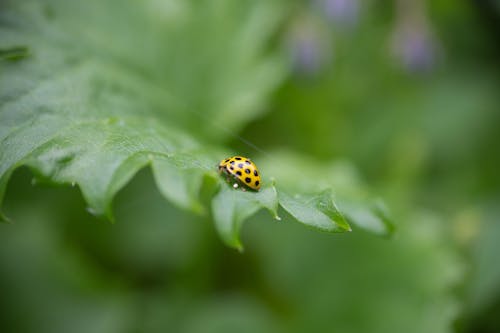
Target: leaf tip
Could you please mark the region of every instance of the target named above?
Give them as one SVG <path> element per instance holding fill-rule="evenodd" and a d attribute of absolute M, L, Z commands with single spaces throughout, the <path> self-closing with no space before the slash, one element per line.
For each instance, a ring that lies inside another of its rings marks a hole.
<path fill-rule="evenodd" d="M 109 222 L 114 224 L 115 222 L 115 218 L 110 208 L 106 209 L 104 212 L 99 209 L 90 206 L 86 208 L 86 211 L 90 214 L 99 219 L 108 221 Z"/>
<path fill-rule="evenodd" d="M 335 221 L 340 228 L 345 232 L 352 232 L 352 228 L 343 215 L 340 215 L 340 220 Z"/>
<path fill-rule="evenodd" d="M 240 244 L 236 249 L 240 254 L 244 253 L 244 247 Z"/>
<path fill-rule="evenodd" d="M 116 221 L 115 217 L 111 209 L 112 208 L 108 209 L 107 209 L 105 214 L 103 215 L 110 223 L 114 224 Z"/>
<path fill-rule="evenodd" d="M 236 250 L 241 253 L 245 252 L 244 251 L 244 247 L 239 238 L 237 238 L 235 239 L 226 241 L 226 244 L 230 247 Z"/>
<path fill-rule="evenodd" d="M 94 216 L 98 216 L 97 212 L 96 211 L 96 210 L 91 207 L 86 207 L 86 211 L 92 215 Z"/>
<path fill-rule="evenodd" d="M 395 234 L 396 230 L 396 226 L 393 220 L 389 210 L 383 201 L 379 199 L 375 202 L 375 206 L 374 206 L 376 214 L 381 220 L 383 223 L 385 227 L 385 236 L 390 237 L 391 237 Z"/>
<path fill-rule="evenodd" d="M 10 224 L 14 222 L 2 212 L 0 210 L 0 223 L 5 223 Z"/>

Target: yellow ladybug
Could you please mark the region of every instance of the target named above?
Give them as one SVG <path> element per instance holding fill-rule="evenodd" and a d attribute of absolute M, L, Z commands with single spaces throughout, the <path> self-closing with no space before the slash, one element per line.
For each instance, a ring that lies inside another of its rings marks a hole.
<path fill-rule="evenodd" d="M 234 188 L 238 188 L 240 185 L 243 191 L 247 188 L 255 191 L 259 191 L 261 184 L 261 180 L 259 172 L 256 166 L 250 159 L 240 156 L 235 156 L 222 160 L 219 164 L 218 169 L 220 174 L 224 174 L 228 182 L 234 181 L 233 186 Z"/>

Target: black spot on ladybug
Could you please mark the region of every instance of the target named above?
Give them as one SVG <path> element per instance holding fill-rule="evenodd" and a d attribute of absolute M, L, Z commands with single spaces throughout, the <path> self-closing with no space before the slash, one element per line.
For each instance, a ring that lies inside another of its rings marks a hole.
<path fill-rule="evenodd" d="M 226 159 L 225 162 L 225 163 L 229 162 L 230 159 Z"/>
<path fill-rule="evenodd" d="M 235 157 L 236 160 L 241 160 L 241 157 Z"/>
<path fill-rule="evenodd" d="M 251 170 L 250 172 L 250 169 L 246 168 L 248 169 L 245 169 L 245 173 L 250 174 Z"/>
<path fill-rule="evenodd" d="M 257 181 L 259 180 L 255 181 L 255 186 L 258 186 L 259 185 L 259 181 Z M 248 178 L 247 177 L 247 179 L 248 179 Z"/>
<path fill-rule="evenodd" d="M 239 177 L 240 176 L 242 175 L 241 171 L 236 171 L 236 173 Z"/>
<path fill-rule="evenodd" d="M 252 180 L 248 177 L 246 177 L 245 180 L 246 183 L 250 183 L 251 181 Z"/>
<path fill-rule="evenodd" d="M 244 165 L 241 163 L 239 164 L 238 165 L 239 168 L 243 168 Z"/>
<path fill-rule="evenodd" d="M 234 170 L 234 167 L 232 166 L 229 168 L 232 170 Z"/>
<path fill-rule="evenodd" d="M 235 163 L 234 159 L 233 161 L 230 162 L 231 165 L 234 165 Z"/>
<path fill-rule="evenodd" d="M 248 166 L 249 165 L 252 163 L 248 160 L 245 160 L 245 162 Z"/>
<path fill-rule="evenodd" d="M 257 170 L 254 170 L 254 176 L 256 176 L 257 178 L 258 174 Z"/>

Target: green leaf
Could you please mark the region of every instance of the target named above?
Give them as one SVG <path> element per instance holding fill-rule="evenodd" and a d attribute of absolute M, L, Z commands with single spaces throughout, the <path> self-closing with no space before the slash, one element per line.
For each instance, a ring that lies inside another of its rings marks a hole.
<path fill-rule="evenodd" d="M 282 191 L 280 193 L 280 205 L 292 215 L 296 219 L 301 223 L 320 230 L 328 232 L 339 232 L 352 231 L 349 225 L 345 220 L 332 201 L 331 192 L 328 190 L 316 195 L 302 195 L 298 194 L 294 196 L 289 195 Z"/>
<path fill-rule="evenodd" d="M 57 0 L 45 1 L 3 1 L 0 17 L 0 58 L 20 61 L 0 62 L 0 203 L 12 171 L 22 165 L 28 165 L 39 179 L 53 183 L 79 185 L 91 213 L 113 219 L 111 204 L 114 196 L 141 168 L 150 165 L 161 193 L 178 206 L 200 213 L 205 211 L 198 197 L 205 175 L 215 173 L 215 165 L 225 154 L 214 144 L 228 136 L 228 131 L 213 130 L 219 126 L 236 130 L 263 111 L 261 104 L 283 77 L 285 67 L 283 61 L 264 47 L 280 23 L 283 13 L 280 1 L 262 1 L 239 3 L 228 1 L 199 3 L 195 1 L 171 1 L 167 8 L 156 2 L 89 1 L 85 3 Z M 114 19 L 108 20 L 111 12 Z"/>
<path fill-rule="evenodd" d="M 259 192 L 248 192 L 237 191 L 227 184 L 221 181 L 221 186 L 220 190 L 213 199 L 212 204 L 212 208 L 217 229 L 226 244 L 241 251 L 243 247 L 239 237 L 241 227 L 245 219 L 254 214 L 261 208 L 267 209 L 276 219 L 280 219 L 277 212 L 278 204 L 278 197 L 274 184 L 270 183 L 264 184 Z"/>
<path fill-rule="evenodd" d="M 318 211 L 318 206 L 315 202 L 322 198 L 327 204 L 330 199 L 335 211 L 341 211 L 343 216 L 339 221 L 340 228 L 334 230 L 338 231 L 350 229 L 344 219 L 352 224 L 370 232 L 385 236 L 390 235 L 394 232 L 395 228 L 388 212 L 381 200 L 376 200 L 370 195 L 368 190 L 361 180 L 354 166 L 346 161 L 318 162 L 306 157 L 287 151 L 282 150 L 272 152 L 273 160 L 265 161 L 263 167 L 269 175 L 278 179 L 280 188 L 284 188 L 287 193 L 298 193 L 297 197 L 280 193 L 280 201 L 284 209 L 288 205 L 294 217 L 305 215 L 304 210 L 310 211 L 312 216 L 318 213 L 320 217 L 326 212 Z M 319 228 L 328 231 L 330 227 L 327 221 L 323 218 Z M 312 226 L 318 223 L 315 217 L 312 223 L 305 223 Z M 324 193 L 321 195 L 303 195 L 308 193 Z M 337 216 L 327 215 L 334 220 Z M 303 220 L 311 220 L 310 217 Z M 305 203 L 308 207 L 303 207 Z"/>
<path fill-rule="evenodd" d="M 285 193 L 278 195 L 273 182 L 265 181 L 259 193 L 236 191 L 228 186 L 215 174 L 217 162 L 229 155 L 221 143 L 263 112 L 267 97 L 286 75 L 286 60 L 274 50 L 267 50 L 267 42 L 277 31 L 285 13 L 283 2 L 265 0 L 236 2 L 229 0 L 200 2 L 173 0 L 165 7 L 154 1 L 97 1 L 3 1 L 0 16 L 0 47 L 4 58 L 16 57 L 17 61 L 0 61 L 0 204 L 12 172 L 22 165 L 28 166 L 39 179 L 52 183 L 73 185 L 79 187 L 91 213 L 113 220 L 112 199 L 142 167 L 150 166 L 159 189 L 163 196 L 178 206 L 196 213 L 206 212 L 200 197 L 206 177 L 217 180 L 220 190 L 214 185 L 212 211 L 219 232 L 226 243 L 241 249 L 239 234 L 243 221 L 260 209 L 268 209 L 276 218 L 278 202 L 302 223 L 323 230 L 337 232 L 351 230 L 333 203 L 331 193 L 313 190 L 300 193 L 323 193 L 298 199 Z M 291 184 L 283 176 L 283 188 Z"/>
<path fill-rule="evenodd" d="M 204 208 L 198 197 L 202 186 L 204 174 L 213 170 L 214 162 L 209 160 L 205 161 L 200 161 L 201 153 L 191 155 L 187 154 L 183 155 L 178 155 L 174 158 L 164 158 L 156 159 L 153 163 L 153 172 L 161 193 L 167 198 L 181 207 L 200 213 L 204 213 Z M 192 157 L 197 155 L 197 158 Z"/>

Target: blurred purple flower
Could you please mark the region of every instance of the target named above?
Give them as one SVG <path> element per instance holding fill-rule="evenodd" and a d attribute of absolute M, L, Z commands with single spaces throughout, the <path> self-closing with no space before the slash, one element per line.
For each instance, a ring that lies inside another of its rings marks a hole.
<path fill-rule="evenodd" d="M 406 31 L 397 36 L 393 45 L 395 53 L 402 65 L 408 70 L 412 72 L 422 72 L 431 70 L 436 63 L 437 57 L 436 46 L 432 38 L 424 32 L 415 29 Z"/>
<path fill-rule="evenodd" d="M 439 44 L 431 32 L 425 12 L 424 4 L 419 0 L 400 0 L 396 2 L 398 6 L 397 14 L 398 16 L 391 42 L 391 49 L 397 61 L 409 72 L 427 72 L 432 70 L 437 63 L 439 54 Z"/>
<path fill-rule="evenodd" d="M 323 35 L 318 27 L 310 22 L 300 21 L 294 24 L 291 29 L 288 40 L 288 47 L 290 54 L 293 67 L 299 74 L 313 75 L 319 72 L 326 64 L 330 55 L 330 46 L 327 38 Z"/>
<path fill-rule="evenodd" d="M 297 39 L 294 43 L 292 51 L 292 59 L 295 69 L 302 73 L 308 74 L 312 74 L 318 72 L 322 65 L 323 61 L 321 53 L 320 45 L 316 39 L 310 35 L 308 39 L 306 36 L 302 36 Z"/>
<path fill-rule="evenodd" d="M 359 10 L 359 0 L 319 0 L 321 10 L 323 10 L 327 18 L 331 21 L 345 27 L 350 27 L 354 26 L 358 22 Z"/>

